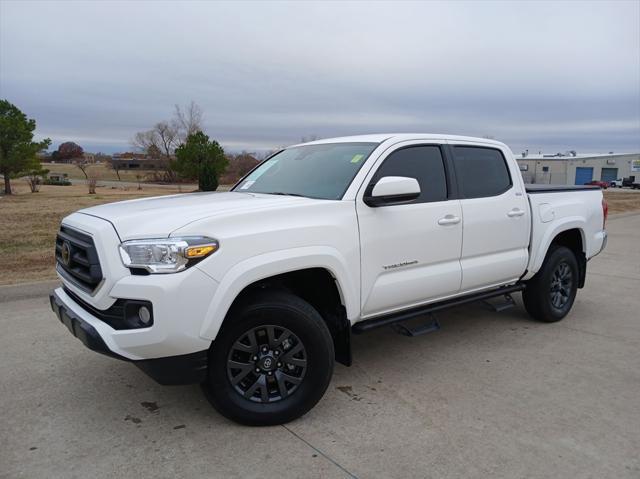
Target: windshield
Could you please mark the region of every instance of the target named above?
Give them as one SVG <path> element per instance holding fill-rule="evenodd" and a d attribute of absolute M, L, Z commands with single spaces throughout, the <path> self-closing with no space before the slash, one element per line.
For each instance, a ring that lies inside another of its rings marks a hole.
<path fill-rule="evenodd" d="M 233 191 L 258 193 L 277 194 L 336 200 L 342 197 L 356 174 L 369 155 L 379 145 L 376 143 L 335 143 L 331 144 L 305 145 L 286 149 L 265 161 L 236 186 Z"/>

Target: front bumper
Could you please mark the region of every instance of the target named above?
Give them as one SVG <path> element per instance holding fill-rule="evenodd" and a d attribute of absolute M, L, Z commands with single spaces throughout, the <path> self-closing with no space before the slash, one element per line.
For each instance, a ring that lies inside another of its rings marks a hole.
<path fill-rule="evenodd" d="M 111 349 L 86 314 L 79 313 L 70 307 L 70 302 L 79 307 L 60 287 L 50 294 L 51 307 L 58 318 L 76 338 L 80 340 L 86 347 L 96 352 L 118 359 L 132 362 L 160 384 L 167 385 L 190 384 L 203 382 L 207 377 L 208 349 L 188 354 L 148 359 L 141 359 L 135 360 L 124 356 Z M 96 317 L 92 319 L 99 321 Z"/>
<path fill-rule="evenodd" d="M 128 360 L 128 359 L 110 350 L 95 328 L 76 314 L 70 309 L 67 308 L 55 289 L 49 296 L 51 307 L 58 318 L 76 338 L 80 340 L 85 346 L 94 351 L 117 359 Z"/>

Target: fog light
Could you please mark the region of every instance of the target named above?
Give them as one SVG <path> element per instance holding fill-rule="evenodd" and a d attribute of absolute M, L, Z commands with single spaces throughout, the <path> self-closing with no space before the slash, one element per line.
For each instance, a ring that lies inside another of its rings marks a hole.
<path fill-rule="evenodd" d="M 141 306 L 138 311 L 138 315 L 141 322 L 146 325 L 150 322 L 151 318 L 151 314 L 149 310 L 146 306 Z"/>

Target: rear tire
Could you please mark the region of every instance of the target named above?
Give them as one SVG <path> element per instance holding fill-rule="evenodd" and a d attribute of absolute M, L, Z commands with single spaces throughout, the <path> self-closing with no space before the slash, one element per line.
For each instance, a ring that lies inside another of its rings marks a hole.
<path fill-rule="evenodd" d="M 243 304 L 235 306 L 230 312 L 210 351 L 208 379 L 203 386 L 208 399 L 221 414 L 238 423 L 253 426 L 279 425 L 294 420 L 307 412 L 321 399 L 331 380 L 334 363 L 334 347 L 331 335 L 322 317 L 310 304 L 290 293 L 274 290 L 259 292 Z"/>
<path fill-rule="evenodd" d="M 552 245 L 549 250 L 541 268 L 535 276 L 527 282 L 526 288 L 523 292 L 523 299 L 525 308 L 532 317 L 543 322 L 556 322 L 564 318 L 570 311 L 576 297 L 579 274 L 578 264 L 574 253 L 567 247 L 556 245 Z"/>

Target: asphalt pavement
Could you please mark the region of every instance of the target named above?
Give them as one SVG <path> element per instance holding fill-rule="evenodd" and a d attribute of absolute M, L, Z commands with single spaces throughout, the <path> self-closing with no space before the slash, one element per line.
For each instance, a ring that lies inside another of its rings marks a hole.
<path fill-rule="evenodd" d="M 49 309 L 45 284 L 0 289 L 0 478 L 244 477 L 265 479 L 274 477 L 443 478 L 640 478 L 640 215 L 626 215 L 610 220 L 608 249 L 589 263 L 586 287 L 580 291 L 572 313 L 560 323 L 542 324 L 529 320 L 521 305 L 498 314 L 479 303 L 438 314 L 442 330 L 416 338 L 403 337 L 387 328 L 353 338 L 355 363 L 350 369 L 339 365 L 326 395 L 309 414 L 285 426 L 255 429 L 236 425 L 217 414 L 204 399 L 198 386 L 160 387 L 135 367 L 91 352 L 69 334 Z"/>

